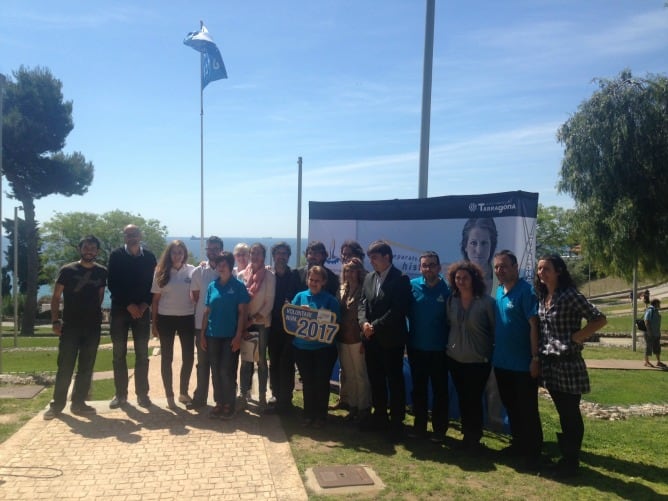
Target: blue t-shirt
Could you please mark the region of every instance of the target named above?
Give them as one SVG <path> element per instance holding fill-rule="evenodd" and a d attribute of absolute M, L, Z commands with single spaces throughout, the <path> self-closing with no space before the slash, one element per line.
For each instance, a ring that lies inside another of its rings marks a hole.
<path fill-rule="evenodd" d="M 532 357 L 531 350 L 529 318 L 537 316 L 538 312 L 538 302 L 532 286 L 520 278 L 508 293 L 504 293 L 504 285 L 499 285 L 496 292 L 495 325 L 495 343 L 493 355 L 493 365 L 498 368 L 515 371 L 528 372 Z"/>
<path fill-rule="evenodd" d="M 250 297 L 245 286 L 233 277 L 230 277 L 226 284 L 222 285 L 218 279 L 211 282 L 207 289 L 207 294 L 205 302 L 205 306 L 209 308 L 208 324 L 206 334 L 207 337 L 225 338 L 232 338 L 236 335 L 236 331 L 238 323 L 238 306 L 241 304 L 246 304 L 250 302 Z"/>
<path fill-rule="evenodd" d="M 297 294 L 292 301 L 292 305 L 307 306 L 313 309 L 326 309 L 336 313 L 337 322 L 340 322 L 340 306 L 338 300 L 329 293 L 324 290 L 314 296 L 308 289 Z M 293 342 L 293 346 L 298 349 L 311 350 L 326 348 L 333 348 L 336 344 L 329 344 L 305 339 L 295 336 Z"/>
<path fill-rule="evenodd" d="M 409 315 L 409 333 L 407 345 L 413 349 L 425 351 L 446 351 L 448 331 L 447 326 L 446 303 L 450 290 L 446 282 L 442 279 L 433 287 L 429 287 L 423 277 L 418 277 L 411 280 L 412 292 L 414 300 Z"/>
<path fill-rule="evenodd" d="M 645 322 L 647 326 L 647 333 L 652 337 L 656 338 L 660 338 L 661 332 L 661 316 L 654 306 L 650 305 L 646 310 L 644 316 Z"/>

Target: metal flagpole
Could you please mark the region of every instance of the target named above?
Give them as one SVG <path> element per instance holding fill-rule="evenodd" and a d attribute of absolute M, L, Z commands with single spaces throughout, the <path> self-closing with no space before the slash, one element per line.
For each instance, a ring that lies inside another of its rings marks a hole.
<path fill-rule="evenodd" d="M 201 161 L 200 170 L 201 185 L 200 189 L 201 193 L 201 216 L 200 239 L 200 250 L 199 261 L 203 260 L 205 255 L 204 246 L 204 157 L 203 134 L 203 117 L 204 113 L 203 108 L 203 84 L 204 54 L 200 52 L 200 62 L 201 66 L 200 71 L 200 127 L 201 131 L 200 144 Z"/>
<path fill-rule="evenodd" d="M 3 115 L 4 89 L 6 81 L 4 74 L 0 73 L 0 221 L 2 221 L 2 179 L 3 175 L 2 154 L 3 148 L 2 133 Z M 0 311 L 0 374 L 2 371 L 2 316 Z M 3 232 L 0 224 L 0 256 L 2 256 Z M 3 303 L 2 300 L 2 291 L 0 286 L 0 308 Z"/>
<path fill-rule="evenodd" d="M 420 145 L 419 174 L 419 191 L 418 198 L 426 198 L 428 185 L 429 144 L 430 136 L 430 120 L 432 75 L 434 34 L 434 22 L 435 0 L 427 0 L 427 6 L 425 32 L 424 64 L 423 75 L 422 113 Z"/>
<path fill-rule="evenodd" d="M 302 158 L 301 155 L 298 159 L 298 201 L 297 224 L 297 231 L 296 254 L 296 263 L 295 268 L 299 268 L 301 255 L 301 226 L 302 204 Z"/>

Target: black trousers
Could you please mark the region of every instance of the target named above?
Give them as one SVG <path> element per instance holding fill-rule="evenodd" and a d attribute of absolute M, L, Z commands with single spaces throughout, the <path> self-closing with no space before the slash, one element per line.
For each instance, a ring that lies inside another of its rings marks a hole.
<path fill-rule="evenodd" d="M 559 445 L 564 458 L 577 461 L 581 448 L 584 432 L 584 424 L 580 410 L 580 406 L 581 394 L 572 394 L 548 389 L 550 395 L 554 403 L 558 413 L 561 425 L 562 433 L 558 434 L 559 440 Z"/>
<path fill-rule="evenodd" d="M 458 396 L 464 441 L 473 443 L 477 443 L 482 438 L 483 422 L 483 407 L 482 400 L 484 391 L 492 366 L 488 363 L 461 363 L 449 357 L 448 358 L 449 367 Z"/>
<path fill-rule="evenodd" d="M 268 350 L 270 362 L 269 371 L 269 383 L 272 394 L 277 400 L 276 408 L 285 409 L 292 405 L 295 377 L 295 366 L 294 349 L 292 343 L 295 337 L 285 333 L 281 326 L 275 326 L 272 324 L 269 331 L 268 346 Z"/>
<path fill-rule="evenodd" d="M 89 327 L 75 327 L 64 325 L 59 339 L 58 366 L 51 408 L 60 412 L 66 405 L 67 394 L 78 357 L 78 368 L 72 394 L 72 404 L 84 404 L 90 388 L 93 371 L 100 339 L 100 324 Z"/>
<path fill-rule="evenodd" d="M 374 409 L 373 418 L 379 425 L 387 421 L 388 397 L 389 392 L 390 424 L 391 428 L 398 431 L 403 427 L 406 401 L 405 394 L 405 383 L 403 373 L 403 362 L 404 350 L 403 346 L 388 348 L 381 347 L 373 338 L 370 342 L 365 343 L 365 357 L 372 395 L 372 404 Z"/>
<path fill-rule="evenodd" d="M 415 417 L 414 427 L 417 432 L 426 432 L 428 417 L 428 388 L 431 381 L 433 395 L 432 418 L 433 431 L 438 434 L 446 434 L 448 427 L 449 398 L 448 385 L 448 368 L 446 351 L 423 351 L 408 348 L 408 358 L 411 370 L 413 389 L 412 393 L 413 403 L 413 409 Z"/>
<path fill-rule="evenodd" d="M 529 372 L 507 370 L 499 368 L 494 368 L 498 388 L 502 403 L 506 409 L 510 424 L 513 443 L 523 454 L 530 457 L 540 455 L 543 441 L 543 435 L 538 406 L 538 380 L 531 377 Z"/>
<path fill-rule="evenodd" d="M 330 378 L 337 356 L 336 348 L 332 345 L 331 347 L 310 350 L 306 349 L 295 349 L 295 357 L 303 385 L 304 417 L 312 420 L 319 419 L 324 420 L 327 416 L 330 388 Z"/>
<path fill-rule="evenodd" d="M 174 397 L 172 378 L 172 367 L 175 335 L 178 334 L 181 346 L 182 360 L 179 382 L 179 392 L 184 395 L 188 394 L 190 377 L 194 363 L 195 338 L 194 329 L 194 315 L 178 316 L 157 314 L 157 325 L 160 336 L 161 358 L 161 374 L 166 396 Z"/>

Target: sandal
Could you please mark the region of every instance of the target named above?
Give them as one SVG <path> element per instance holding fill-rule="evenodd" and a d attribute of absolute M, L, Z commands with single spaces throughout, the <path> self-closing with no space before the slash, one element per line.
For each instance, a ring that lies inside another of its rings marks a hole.
<path fill-rule="evenodd" d="M 662 362 L 657 362 L 656 365 L 657 367 L 666 368 L 666 364 L 665 364 Z"/>
<path fill-rule="evenodd" d="M 653 367 L 651 368 L 655 367 L 649 362 L 645 362 L 644 365 L 646 367 Z"/>

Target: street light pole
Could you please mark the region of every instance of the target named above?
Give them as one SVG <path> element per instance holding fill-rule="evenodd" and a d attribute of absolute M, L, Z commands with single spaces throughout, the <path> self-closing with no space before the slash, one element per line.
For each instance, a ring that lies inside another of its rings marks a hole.
<path fill-rule="evenodd" d="M 18 210 L 23 208 L 15 205 L 14 210 L 14 235 L 13 242 L 14 246 L 13 253 L 14 264 L 13 271 L 13 285 L 12 289 L 13 295 L 14 321 L 14 347 L 18 347 L 18 291 L 19 287 L 18 274 L 18 227 Z"/>
<path fill-rule="evenodd" d="M 2 185 L 3 169 L 2 162 L 3 140 L 2 142 L 3 116 L 4 88 L 6 83 L 6 81 L 4 74 L 0 73 L 0 223 L 2 220 Z M 0 374 L 2 371 L 2 322 L 3 304 L 2 289 L 0 286 Z M 2 243 L 3 237 L 1 224 L 0 226 L 0 260 L 2 255 Z"/>

